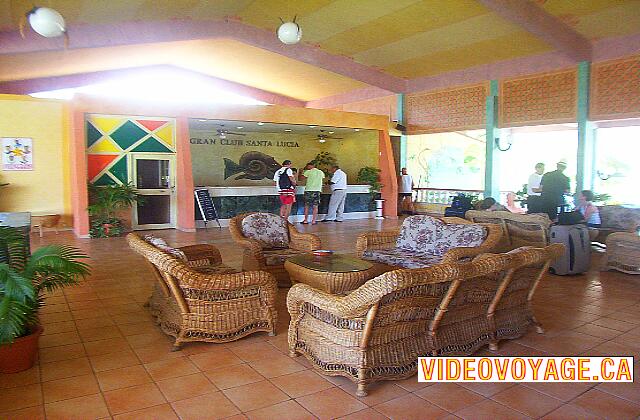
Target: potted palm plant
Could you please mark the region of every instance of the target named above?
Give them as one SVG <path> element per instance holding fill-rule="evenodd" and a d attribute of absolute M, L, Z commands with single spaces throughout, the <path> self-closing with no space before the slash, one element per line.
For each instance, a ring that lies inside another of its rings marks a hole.
<path fill-rule="evenodd" d="M 35 362 L 38 348 L 38 339 L 43 330 L 38 321 L 38 310 L 44 302 L 44 293 L 54 291 L 65 286 L 77 284 L 90 273 L 90 266 L 81 260 L 89 258 L 75 248 L 63 245 L 50 245 L 42 247 L 29 255 L 26 249 L 24 234 L 15 228 L 0 226 L 0 373 L 14 373 L 31 368 Z"/>
<path fill-rule="evenodd" d="M 383 186 L 380 182 L 380 169 L 368 166 L 360 169 L 357 175 L 357 182 L 361 184 L 365 184 L 370 186 L 371 201 L 375 201 L 376 207 L 376 218 L 380 219 L 383 218 L 383 204 L 384 200 L 381 199 L 380 193 Z"/>
<path fill-rule="evenodd" d="M 90 204 L 87 208 L 92 219 L 91 223 L 90 232 L 91 237 L 96 238 L 119 236 L 125 232 L 125 227 L 123 222 L 118 216 L 119 211 L 132 207 L 134 203 L 142 201 L 136 190 L 131 184 L 113 185 L 97 186 L 93 184 L 89 184 L 89 192 Z"/>

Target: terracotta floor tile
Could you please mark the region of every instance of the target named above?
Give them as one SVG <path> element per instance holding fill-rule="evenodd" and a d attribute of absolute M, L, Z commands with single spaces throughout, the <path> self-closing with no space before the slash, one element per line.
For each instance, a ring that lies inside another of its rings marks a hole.
<path fill-rule="evenodd" d="M 633 418 L 640 415 L 640 405 L 628 401 L 602 391 L 596 389 L 592 389 L 572 401 L 573 404 L 602 417 L 623 419 L 621 418 Z"/>
<path fill-rule="evenodd" d="M 357 385 L 351 381 L 348 384 L 340 385 L 340 388 L 369 406 L 373 406 L 402 396 L 408 394 L 407 390 L 394 384 L 393 381 L 382 381 L 371 384 L 367 389 L 368 395 L 365 397 L 357 397 L 356 395 Z"/>
<path fill-rule="evenodd" d="M 433 385 L 414 392 L 414 394 L 450 412 L 455 412 L 481 401 L 485 398 L 477 393 L 471 391 L 454 383 L 435 383 Z"/>
<path fill-rule="evenodd" d="M 84 343 L 87 355 L 92 356 L 114 353 L 118 353 L 131 351 L 131 348 L 128 342 L 123 338 L 118 338 L 94 341 Z"/>
<path fill-rule="evenodd" d="M 127 388 L 122 388 L 104 393 L 105 400 L 112 414 L 118 414 L 132 411 L 150 407 L 166 403 L 166 401 L 162 394 L 155 384 L 151 383 Z"/>
<path fill-rule="evenodd" d="M 113 420 L 177 420 L 179 419 L 172 407 L 168 404 L 164 404 L 138 410 L 123 414 L 116 415 Z"/>
<path fill-rule="evenodd" d="M 289 400 L 273 405 L 246 413 L 247 417 L 252 420 L 269 420 L 276 419 L 299 420 L 312 420 L 317 418 L 293 400 Z"/>
<path fill-rule="evenodd" d="M 136 323 L 118 325 L 117 327 L 122 335 L 125 336 L 136 335 L 149 330 L 155 327 L 155 323 L 149 319 L 145 321 Z"/>
<path fill-rule="evenodd" d="M 102 391 L 110 391 L 115 389 L 124 388 L 151 382 L 152 380 L 142 365 L 135 365 L 135 366 L 113 369 L 96 373 L 96 376 L 99 384 Z"/>
<path fill-rule="evenodd" d="M 522 385 L 534 389 L 545 394 L 566 402 L 569 401 L 586 392 L 598 384 L 594 383 L 526 383 Z"/>
<path fill-rule="evenodd" d="M 80 397 L 48 404 L 45 404 L 45 412 L 48 420 L 90 419 L 104 418 L 109 416 L 109 412 L 101 394 L 85 396 Z"/>
<path fill-rule="evenodd" d="M 87 342 L 94 341 L 103 340 L 122 337 L 122 334 L 119 329 L 115 326 L 103 326 L 101 327 L 92 328 L 86 329 L 78 329 L 79 334 L 83 342 Z"/>
<path fill-rule="evenodd" d="M 490 383 L 482 383 L 465 382 L 457 384 L 472 391 L 480 394 L 486 397 L 490 397 L 515 385 L 512 383 L 496 383 L 498 382 Z"/>
<path fill-rule="evenodd" d="M 619 397 L 635 403 L 640 405 L 640 381 L 637 375 L 637 369 L 636 371 L 635 382 L 631 383 L 603 383 L 597 386 L 596 389 Z"/>
<path fill-rule="evenodd" d="M 529 418 L 521 413 L 498 403 L 492 400 L 488 399 L 463 409 L 455 413 L 456 416 L 466 420 L 494 420 L 503 419 L 507 420 L 518 419 L 524 419 Z"/>
<path fill-rule="evenodd" d="M 387 417 L 371 408 L 369 408 L 338 418 L 341 420 L 387 420 Z"/>
<path fill-rule="evenodd" d="M 159 330 L 125 337 L 125 338 L 132 348 L 137 348 L 150 346 L 156 344 L 165 344 L 173 341 L 173 339 L 163 334 Z"/>
<path fill-rule="evenodd" d="M 39 367 L 37 365 L 29 369 L 21 372 L 10 374 L 0 374 L 0 389 L 11 388 L 19 386 L 23 386 L 32 384 L 40 382 L 40 376 Z"/>
<path fill-rule="evenodd" d="M 442 418 L 450 413 L 412 394 L 409 394 L 402 397 L 394 399 L 379 405 L 374 406 L 374 409 L 388 417 L 394 419 L 396 418 L 409 420 L 414 419 L 423 419 L 427 418 L 432 419 Z"/>
<path fill-rule="evenodd" d="M 320 375 L 310 370 L 307 370 L 277 377 L 271 379 L 271 382 L 291 397 L 294 398 L 314 393 L 333 387 L 334 385 L 325 379 Z"/>
<path fill-rule="evenodd" d="M 209 380 L 205 375 L 201 373 L 190 375 L 173 378 L 155 382 L 168 401 L 171 402 L 189 398 L 217 391 L 217 389 Z"/>
<path fill-rule="evenodd" d="M 234 403 L 240 410 L 244 412 L 266 407 L 290 399 L 287 395 L 267 380 L 263 381 L 228 389 L 222 390 L 226 397 Z"/>
<path fill-rule="evenodd" d="M 552 411 L 562 405 L 563 401 L 552 397 L 527 387 L 517 385 L 501 392 L 490 398 L 504 405 L 520 412 L 530 417 L 536 418 L 544 415 Z"/>
<path fill-rule="evenodd" d="M 69 311 L 69 307 L 67 303 L 53 303 L 45 301 L 45 305 L 40 308 L 39 313 L 42 314 L 58 313 L 61 312 Z"/>
<path fill-rule="evenodd" d="M 93 374 L 89 361 L 85 356 L 81 358 L 73 359 L 41 364 L 41 375 L 42 381 L 49 381 L 54 380 L 89 374 Z"/>
<path fill-rule="evenodd" d="M 249 363 L 251 367 L 267 378 L 271 378 L 284 375 L 295 372 L 305 370 L 306 368 L 292 359 L 291 357 L 283 355 L 275 356 Z"/>
<path fill-rule="evenodd" d="M 55 380 L 42 383 L 42 389 L 45 403 L 49 403 L 83 396 L 96 394 L 100 392 L 97 382 L 93 374 L 89 374 L 68 378 Z"/>
<path fill-rule="evenodd" d="M 0 418 L 4 420 L 45 420 L 44 406 L 40 405 L 32 407 L 12 411 L 4 412 L 0 412 Z"/>
<path fill-rule="evenodd" d="M 199 371 L 194 364 L 186 357 L 164 360 L 163 360 L 143 365 L 155 381 L 197 373 Z"/>
<path fill-rule="evenodd" d="M 46 327 L 41 335 L 44 336 L 54 334 L 76 331 L 76 325 L 74 321 L 62 321 L 64 322 L 59 322 L 46 324 Z"/>
<path fill-rule="evenodd" d="M 62 333 L 52 334 L 41 336 L 39 340 L 39 348 L 53 347 L 77 343 L 81 341 L 80 337 L 76 331 L 71 331 Z"/>
<path fill-rule="evenodd" d="M 226 418 L 240 413 L 237 407 L 221 392 L 215 392 L 171 403 L 172 406 L 181 419 L 186 420 L 190 419 L 205 420 L 209 420 Z"/>
<path fill-rule="evenodd" d="M 172 345 L 167 343 L 162 344 L 154 345 L 147 347 L 135 348 L 134 351 L 142 363 L 150 363 L 158 361 L 163 360 L 178 358 L 184 357 L 186 354 L 182 351 L 172 351 Z"/>
<path fill-rule="evenodd" d="M 274 356 L 281 356 L 283 353 L 267 342 L 263 341 L 264 342 L 252 343 L 240 346 L 231 347 L 231 351 L 239 358 L 246 362 L 250 362 L 257 361 Z"/>
<path fill-rule="evenodd" d="M 94 308 L 90 308 L 88 309 L 80 309 L 71 311 L 72 317 L 76 320 L 95 318 L 107 317 L 109 316 L 107 312 L 103 310 Z M 98 297 L 93 294 L 84 296 L 85 299 L 78 299 L 72 298 L 72 299 L 85 301 L 86 298 L 92 296 Z"/>
<path fill-rule="evenodd" d="M 575 331 L 602 338 L 607 339 L 611 339 L 623 333 L 617 330 L 590 323 L 584 325 L 575 329 Z"/>
<path fill-rule="evenodd" d="M 259 382 L 266 379 L 247 364 L 238 364 L 240 365 L 235 365 L 205 372 L 205 375 L 220 389 L 225 389 L 245 385 L 251 383 Z"/>
<path fill-rule="evenodd" d="M 91 364 L 96 372 L 100 372 L 118 368 L 132 366 L 140 364 L 139 360 L 133 351 L 129 350 L 119 353 L 111 353 L 93 356 L 89 357 Z"/>
<path fill-rule="evenodd" d="M 66 321 L 72 321 L 73 319 L 70 311 L 68 312 L 63 312 L 55 313 L 43 314 L 39 316 L 41 322 L 45 328 L 48 324 Z"/>
<path fill-rule="evenodd" d="M 94 328 L 114 326 L 114 322 L 108 317 L 101 317 L 99 318 L 92 318 L 88 319 L 76 320 L 75 323 L 79 331 Z"/>
<path fill-rule="evenodd" d="M 228 349 L 224 348 L 219 348 L 214 350 L 202 353 L 194 354 L 187 357 L 202 371 L 209 371 L 224 367 L 243 363 L 241 359 Z"/>
<path fill-rule="evenodd" d="M 86 355 L 85 349 L 82 343 L 77 343 L 68 345 L 53 347 L 41 348 L 39 352 L 39 359 L 40 363 L 46 363 L 85 357 Z"/>
<path fill-rule="evenodd" d="M 39 384 L 33 384 L 9 388 L 0 391 L 0 412 L 9 411 L 30 407 L 42 404 L 43 402 L 42 398 L 41 385 Z"/>
<path fill-rule="evenodd" d="M 615 318 L 603 317 L 592 321 L 593 324 L 612 329 L 624 332 L 631 330 L 637 327 L 637 323 L 632 323 L 616 319 Z"/>
<path fill-rule="evenodd" d="M 572 419 L 589 420 L 604 419 L 598 416 L 593 413 L 573 404 L 566 404 L 562 406 L 541 418 L 544 420 L 567 420 Z"/>
<path fill-rule="evenodd" d="M 344 391 L 336 387 L 296 399 L 297 402 L 314 415 L 321 419 L 333 418 L 347 415 L 367 408 L 366 405 Z"/>
<path fill-rule="evenodd" d="M 407 379 L 398 381 L 394 381 L 395 384 L 410 392 L 416 391 L 418 390 L 432 385 L 432 383 L 418 382 L 418 378 L 417 374 Z"/>

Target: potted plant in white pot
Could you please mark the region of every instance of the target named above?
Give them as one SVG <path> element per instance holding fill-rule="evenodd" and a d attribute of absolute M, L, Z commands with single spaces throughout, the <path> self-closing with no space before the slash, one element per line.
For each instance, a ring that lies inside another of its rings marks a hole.
<path fill-rule="evenodd" d="M 384 200 L 381 198 L 380 193 L 383 186 L 380 182 L 380 174 L 381 170 L 377 168 L 367 166 L 360 169 L 357 175 L 357 182 L 361 184 L 365 184 L 370 186 L 370 193 L 372 201 L 375 201 L 376 207 L 376 218 L 384 218 L 382 213 Z"/>
<path fill-rule="evenodd" d="M 38 321 L 38 310 L 44 302 L 44 292 L 52 292 L 65 286 L 77 284 L 90 273 L 90 266 L 81 260 L 89 258 L 77 249 L 66 245 L 49 245 L 40 248 L 30 255 L 26 251 L 24 235 L 16 228 L 0 226 L 0 373 L 14 373 L 31 368 L 35 362 L 38 349 L 38 339 L 43 330 Z"/>

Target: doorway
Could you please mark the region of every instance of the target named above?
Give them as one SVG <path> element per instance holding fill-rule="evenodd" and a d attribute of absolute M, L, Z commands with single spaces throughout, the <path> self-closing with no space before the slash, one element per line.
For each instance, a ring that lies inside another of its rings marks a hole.
<path fill-rule="evenodd" d="M 129 157 L 131 182 L 137 190 L 142 199 L 133 206 L 132 227 L 135 230 L 175 228 L 176 224 L 175 155 L 147 153 L 130 153 Z"/>

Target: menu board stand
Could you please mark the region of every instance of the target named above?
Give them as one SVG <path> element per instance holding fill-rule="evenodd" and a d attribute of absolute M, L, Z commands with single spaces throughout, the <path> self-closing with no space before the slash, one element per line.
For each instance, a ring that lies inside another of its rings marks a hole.
<path fill-rule="evenodd" d="M 196 201 L 203 220 L 206 228 L 209 221 L 216 221 L 221 230 L 221 225 L 219 220 L 217 211 L 210 195 L 208 189 L 198 189 L 194 191 Z"/>

